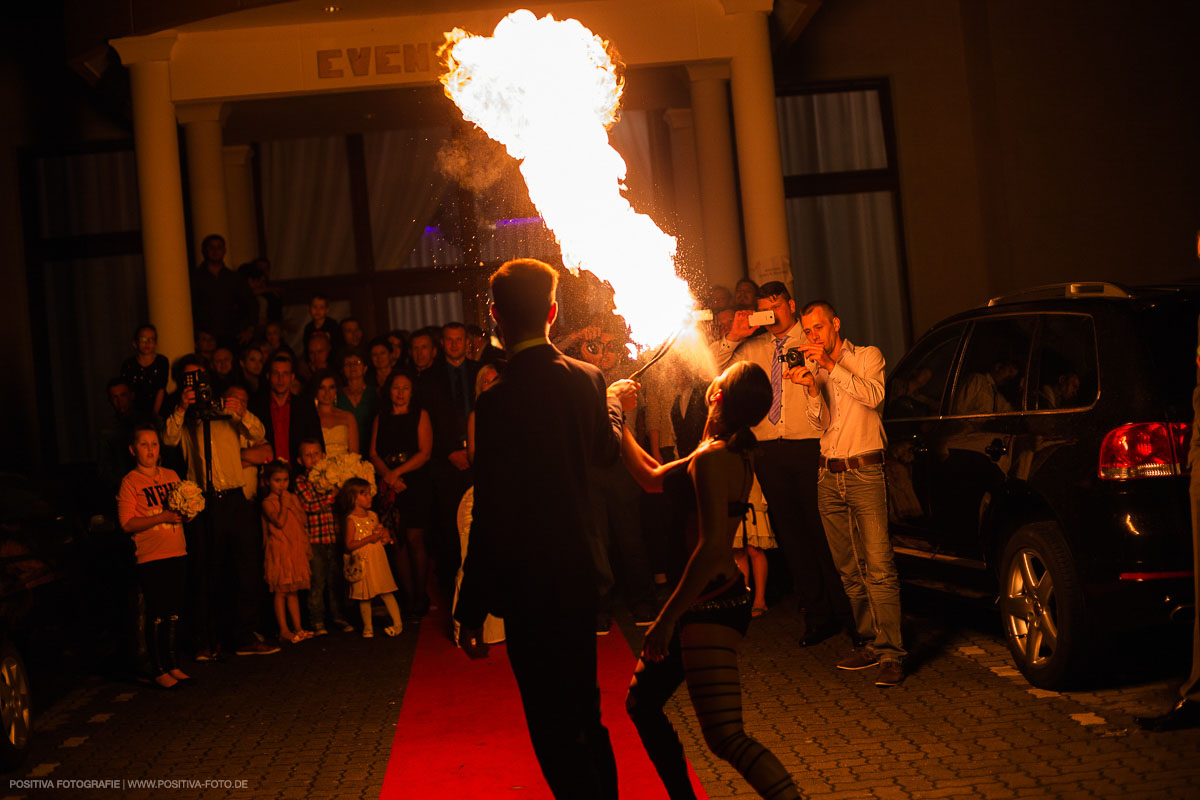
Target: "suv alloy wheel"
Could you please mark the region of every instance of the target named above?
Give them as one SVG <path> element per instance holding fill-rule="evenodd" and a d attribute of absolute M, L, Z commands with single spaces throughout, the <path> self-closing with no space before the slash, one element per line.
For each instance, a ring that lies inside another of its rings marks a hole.
<path fill-rule="evenodd" d="M 1013 535 L 1005 548 L 1000 564 L 1000 606 L 1003 627 L 1009 648 L 1018 667 L 1031 684 L 1046 689 L 1063 689 L 1076 664 L 1086 657 L 1088 637 L 1083 609 L 1084 601 L 1072 555 L 1056 524 L 1051 521 L 1025 525 Z"/>

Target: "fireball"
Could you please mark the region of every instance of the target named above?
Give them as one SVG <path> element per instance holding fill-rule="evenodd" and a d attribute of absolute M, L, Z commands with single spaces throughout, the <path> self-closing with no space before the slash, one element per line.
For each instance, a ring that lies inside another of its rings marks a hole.
<path fill-rule="evenodd" d="M 630 326 L 633 341 L 645 347 L 657 347 L 688 322 L 694 303 L 686 283 L 675 273 L 676 242 L 644 214 L 637 213 L 623 195 L 626 164 L 609 142 L 608 131 L 617 121 L 623 84 L 606 43 L 576 20 L 556 20 L 550 15 L 540 18 L 523 9 L 504 17 L 490 37 L 472 35 L 458 28 L 447 34 L 440 52 L 448 69 L 439 79 L 467 121 L 476 124 L 518 160 L 532 201 L 560 246 L 564 265 L 575 273 L 585 268 L 612 285 L 616 308 Z"/>

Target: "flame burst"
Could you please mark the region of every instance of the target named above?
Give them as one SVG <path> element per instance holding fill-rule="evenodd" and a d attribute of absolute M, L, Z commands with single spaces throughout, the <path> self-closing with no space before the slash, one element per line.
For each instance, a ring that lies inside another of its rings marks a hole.
<path fill-rule="evenodd" d="M 608 129 L 616 122 L 623 85 L 604 42 L 575 19 L 559 21 L 548 15 L 540 19 L 525 9 L 504 17 L 490 37 L 474 36 L 458 28 L 448 34 L 440 53 L 448 67 L 440 82 L 467 120 L 479 126 L 518 160 L 532 201 L 560 245 L 564 265 L 574 272 L 586 268 L 613 286 L 615 307 L 629 325 L 635 343 L 656 347 L 688 320 L 693 301 L 685 282 L 675 274 L 676 242 L 647 216 L 634 211 L 621 192 L 627 168 L 623 159 L 609 144 Z"/>

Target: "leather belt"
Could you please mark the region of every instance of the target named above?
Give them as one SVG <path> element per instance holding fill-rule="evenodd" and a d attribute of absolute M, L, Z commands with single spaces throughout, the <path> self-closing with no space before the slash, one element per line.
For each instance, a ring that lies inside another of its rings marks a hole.
<path fill-rule="evenodd" d="M 858 469 L 864 466 L 882 464 L 884 463 L 884 454 L 883 450 L 871 451 L 844 459 L 819 457 L 819 466 L 826 469 L 832 473 L 838 473 L 853 469 Z"/>

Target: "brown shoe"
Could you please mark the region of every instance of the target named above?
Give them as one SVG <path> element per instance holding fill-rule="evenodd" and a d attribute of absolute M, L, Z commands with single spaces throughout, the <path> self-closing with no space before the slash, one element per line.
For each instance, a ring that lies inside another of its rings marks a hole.
<path fill-rule="evenodd" d="M 882 687 L 899 685 L 904 680 L 904 674 L 901 662 L 894 660 L 887 660 L 882 662 L 880 668 L 875 684 Z"/>
<path fill-rule="evenodd" d="M 879 660 L 869 647 L 855 647 L 850 656 L 836 665 L 838 669 L 849 670 L 859 670 L 871 667 L 878 664 Z"/>

